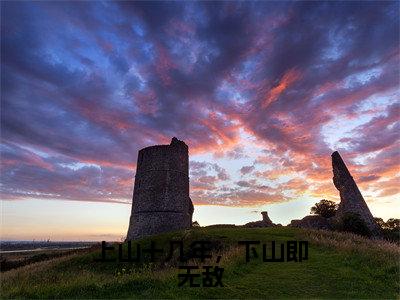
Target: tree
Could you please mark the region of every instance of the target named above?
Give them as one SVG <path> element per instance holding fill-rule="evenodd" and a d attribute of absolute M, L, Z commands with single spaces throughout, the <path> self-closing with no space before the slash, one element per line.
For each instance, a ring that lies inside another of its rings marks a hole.
<path fill-rule="evenodd" d="M 386 223 L 385 223 L 382 231 L 384 238 L 390 241 L 400 244 L 400 219 L 393 218 L 389 218 L 391 219 L 388 219 Z"/>
<path fill-rule="evenodd" d="M 400 219 L 393 218 L 389 218 L 391 219 L 388 219 L 386 223 L 386 227 L 391 230 L 399 230 L 400 228 Z"/>
<path fill-rule="evenodd" d="M 325 218 L 333 217 L 335 214 L 337 210 L 338 206 L 335 202 L 329 200 L 323 199 L 322 199 L 311 208 L 311 213 L 319 215 Z"/>
<path fill-rule="evenodd" d="M 374 217 L 375 222 L 379 225 L 381 229 L 384 229 L 386 227 L 386 223 L 384 222 L 382 218 Z"/>
<path fill-rule="evenodd" d="M 197 221 L 193 221 L 195 222 L 192 222 L 192 227 L 200 227 L 199 223 Z"/>
<path fill-rule="evenodd" d="M 381 233 L 384 239 L 400 244 L 400 219 L 393 218 L 389 218 L 385 223 L 382 218 L 374 218 L 374 219 L 381 229 Z"/>

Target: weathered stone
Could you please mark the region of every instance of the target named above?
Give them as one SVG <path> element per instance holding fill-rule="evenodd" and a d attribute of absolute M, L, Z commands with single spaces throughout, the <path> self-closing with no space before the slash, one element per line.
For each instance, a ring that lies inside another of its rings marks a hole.
<path fill-rule="evenodd" d="M 185 143 L 174 137 L 169 145 L 159 145 L 147 147 L 139 151 L 138 156 L 136 173 L 134 187 L 132 207 L 129 227 L 126 240 L 132 240 L 147 236 L 175 230 L 189 228 L 192 223 L 193 205 L 189 195 L 189 170 L 188 147 Z"/>
<path fill-rule="evenodd" d="M 292 220 L 290 224 L 287 226 L 294 227 L 305 228 L 320 229 L 324 229 L 326 230 L 331 229 L 331 225 L 328 219 L 321 216 L 315 215 L 309 215 L 311 216 L 307 216 L 300 220 Z"/>
<path fill-rule="evenodd" d="M 353 178 L 347 168 L 339 153 L 336 151 L 332 153 L 333 180 L 335 187 L 339 190 L 341 202 L 334 218 L 337 221 L 347 213 L 354 213 L 358 214 L 368 227 L 372 234 L 378 235 L 380 231 L 378 224 L 375 221 L 366 203 Z"/>
<path fill-rule="evenodd" d="M 250 222 L 245 224 L 244 227 L 269 227 L 276 226 L 270 219 L 268 215 L 267 211 L 263 211 L 262 213 L 261 211 L 262 216 L 262 220 L 260 221 Z"/>

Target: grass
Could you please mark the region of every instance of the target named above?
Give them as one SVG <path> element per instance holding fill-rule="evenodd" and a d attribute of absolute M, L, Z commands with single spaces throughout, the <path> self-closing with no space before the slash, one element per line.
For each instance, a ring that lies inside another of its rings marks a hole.
<path fill-rule="evenodd" d="M 185 287 L 178 287 L 178 261 L 151 263 L 106 263 L 94 262 L 95 258 L 100 257 L 100 250 L 95 249 L 88 253 L 73 255 L 33 264 L 1 274 L 1 298 L 8 298 L 381 298 L 399 299 L 399 246 L 381 241 L 372 241 L 350 234 L 283 227 L 265 228 L 220 228 L 199 228 L 160 235 L 152 238 L 160 246 L 167 250 L 169 240 L 182 239 L 186 248 L 195 240 L 211 240 L 214 246 L 213 255 L 221 254 L 222 258 L 218 265 L 224 268 L 222 280 L 224 287 L 195 288 Z M 289 240 L 309 240 L 309 259 L 302 262 L 265 263 L 259 258 L 246 263 L 244 248 L 237 245 L 238 240 L 259 240 L 263 242 L 273 241 L 281 242 Z M 149 245 L 150 238 L 141 241 L 140 245 Z M 191 264 L 205 265 L 192 260 Z M 208 265 L 215 265 L 214 258 Z"/>
<path fill-rule="evenodd" d="M 17 268 L 37 262 L 44 261 L 51 259 L 58 258 L 66 255 L 70 255 L 76 253 L 82 253 L 87 252 L 87 249 L 59 249 L 57 250 L 47 249 L 36 251 L 26 251 L 26 250 L 18 252 L 19 251 L 13 252 L 0 254 L 0 268 L 1 272 L 2 272 Z"/>

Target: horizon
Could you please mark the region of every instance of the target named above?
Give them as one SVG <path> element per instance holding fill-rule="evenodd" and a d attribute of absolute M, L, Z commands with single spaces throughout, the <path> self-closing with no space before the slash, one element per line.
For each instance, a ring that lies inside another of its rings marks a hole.
<path fill-rule="evenodd" d="M 331 152 L 339 151 L 374 217 L 399 219 L 400 103 L 400 27 L 397 2 L 296 2 L 18 2 L 2 1 L 1 6 L 1 162 L 0 194 L 2 213 L 0 239 L 28 240 L 86 241 L 119 240 L 127 234 L 138 150 L 152 145 L 167 144 L 175 136 L 189 146 L 190 196 L 194 205 L 193 220 L 204 226 L 216 224 L 243 224 L 261 219 L 261 211 L 267 211 L 272 221 L 284 225 L 310 214 L 311 207 L 322 198 L 339 203 L 339 194 L 332 182 Z"/>

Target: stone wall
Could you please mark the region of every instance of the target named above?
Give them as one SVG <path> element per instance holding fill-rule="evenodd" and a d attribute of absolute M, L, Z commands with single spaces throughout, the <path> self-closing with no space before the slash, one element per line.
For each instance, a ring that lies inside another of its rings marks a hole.
<path fill-rule="evenodd" d="M 329 219 L 323 217 L 318 215 L 310 215 L 312 216 L 307 216 L 300 220 L 292 220 L 290 224 L 287 226 L 292 227 L 306 228 L 319 229 L 324 229 L 326 230 L 331 229 L 331 225 Z"/>
<path fill-rule="evenodd" d="M 188 147 L 184 142 L 173 138 L 170 145 L 161 145 L 151 146 L 140 150 L 138 154 L 137 169 L 135 179 L 132 208 L 129 227 L 127 236 L 127 240 L 137 239 L 142 237 L 170 231 L 182 229 L 190 227 L 192 222 L 193 206 L 192 202 L 189 196 L 189 170 Z"/>
<path fill-rule="evenodd" d="M 363 197 L 354 180 L 341 157 L 337 151 L 332 153 L 333 181 L 335 187 L 339 190 L 341 202 L 334 218 L 338 220 L 347 213 L 356 213 L 361 217 L 368 227 L 373 234 L 378 235 L 380 231 L 379 227 L 375 221 Z"/>

